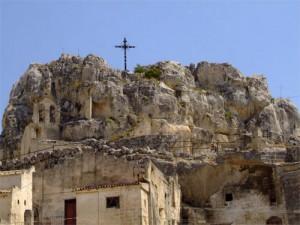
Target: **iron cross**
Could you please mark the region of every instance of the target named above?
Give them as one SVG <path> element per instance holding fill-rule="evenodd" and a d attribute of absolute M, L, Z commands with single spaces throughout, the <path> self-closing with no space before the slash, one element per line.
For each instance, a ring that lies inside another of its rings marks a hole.
<path fill-rule="evenodd" d="M 122 48 L 124 51 L 124 71 L 127 72 L 127 57 L 126 53 L 127 49 L 131 48 L 135 48 L 135 46 L 130 46 L 132 45 L 127 44 L 127 41 L 125 37 L 123 40 L 123 44 L 121 45 L 117 45 L 114 47 L 118 48 Z"/>

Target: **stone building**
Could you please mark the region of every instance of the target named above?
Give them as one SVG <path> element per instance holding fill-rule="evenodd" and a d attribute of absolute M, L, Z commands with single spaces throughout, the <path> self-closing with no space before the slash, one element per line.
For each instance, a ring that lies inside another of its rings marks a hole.
<path fill-rule="evenodd" d="M 22 158 L 23 156 L 51 146 L 51 143 L 44 141 L 47 140 L 55 140 L 59 138 L 59 131 L 60 111 L 59 107 L 54 103 L 54 99 L 51 95 L 43 98 L 41 100 L 34 104 L 33 109 L 32 122 L 27 125 L 24 131 L 24 135 L 22 136 L 20 157 Z"/>
<path fill-rule="evenodd" d="M 139 224 L 143 225 L 158 224 L 178 224 L 180 220 L 180 192 L 175 182 L 171 182 L 171 191 L 158 184 L 154 184 L 154 182 L 147 182 L 128 183 L 111 185 L 91 186 L 84 188 L 80 188 L 77 190 L 76 197 L 77 217 L 77 224 L 104 225 L 124 225 Z M 170 182 L 164 181 L 165 185 Z M 96 218 L 92 220 L 91 218 Z"/>
<path fill-rule="evenodd" d="M 137 183 L 126 184 L 104 185 L 96 187 L 80 188 L 76 194 L 76 199 L 77 219 L 77 224 L 83 224 L 98 225 L 103 224 L 107 225 L 130 224 L 140 224 L 142 225 L 149 224 L 149 200 L 148 198 L 149 190 L 148 184 L 136 182 Z"/>
<path fill-rule="evenodd" d="M 141 224 L 145 225 L 156 224 L 178 224 L 180 220 L 181 194 L 177 176 L 165 176 L 149 159 L 129 161 L 125 159 L 97 152 L 90 149 L 71 149 L 54 150 L 50 155 L 48 151 L 39 154 L 39 158 L 32 158 L 28 162 L 26 158 L 18 166 L 25 167 L 34 165 L 36 169 L 34 174 L 27 172 L 10 170 L 2 172 L 0 177 L 1 195 L 6 198 L 1 199 L 1 212 L 2 221 L 17 221 L 20 225 L 24 223 L 24 214 L 26 210 L 32 219 L 27 223 L 32 225 L 31 221 L 35 224 L 55 225 L 60 224 L 121 224 Z M 2 204 L 6 204 L 6 210 L 2 210 Z M 7 204 L 13 204 L 12 208 Z"/>
<path fill-rule="evenodd" d="M 31 225 L 33 220 L 32 203 L 32 199 L 33 195 L 32 190 L 32 178 L 34 170 L 33 168 L 26 170 L 19 170 L 1 171 L 0 174 L 0 224 L 7 225 L 16 224 L 20 224 Z"/>

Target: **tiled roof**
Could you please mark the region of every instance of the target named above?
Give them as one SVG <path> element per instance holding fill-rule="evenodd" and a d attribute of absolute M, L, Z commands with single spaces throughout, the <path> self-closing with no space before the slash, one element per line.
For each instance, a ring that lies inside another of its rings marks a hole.
<path fill-rule="evenodd" d="M 5 171 L 0 171 L 0 176 L 3 175 L 5 176 L 10 175 L 18 175 L 24 173 L 24 171 L 22 170 L 9 170 Z"/>
<path fill-rule="evenodd" d="M 13 191 L 10 189 L 0 189 L 0 194 L 5 194 L 10 193 Z"/>
<path fill-rule="evenodd" d="M 78 192 L 83 191 L 92 190 L 96 190 L 104 188 L 110 188 L 119 187 L 128 186 L 139 185 L 140 183 L 140 181 L 134 181 L 136 182 L 122 183 L 110 184 L 94 185 L 89 185 L 79 188 L 77 188 L 74 190 Z"/>

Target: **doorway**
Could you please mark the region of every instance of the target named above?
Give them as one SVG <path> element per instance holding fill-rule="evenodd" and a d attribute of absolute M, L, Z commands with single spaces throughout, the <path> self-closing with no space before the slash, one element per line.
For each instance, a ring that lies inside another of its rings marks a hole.
<path fill-rule="evenodd" d="M 271 217 L 266 221 L 266 225 L 282 225 L 283 224 L 282 219 L 276 216 L 273 216 Z"/>
<path fill-rule="evenodd" d="M 64 225 L 76 225 L 76 199 L 68 199 L 70 200 L 65 200 L 65 216 L 64 221 L 65 219 Z"/>

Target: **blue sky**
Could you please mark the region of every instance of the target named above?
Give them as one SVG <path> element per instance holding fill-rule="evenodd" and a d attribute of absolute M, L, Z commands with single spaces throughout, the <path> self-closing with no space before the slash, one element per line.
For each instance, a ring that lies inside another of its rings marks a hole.
<path fill-rule="evenodd" d="M 101 56 L 113 67 L 122 68 L 122 53 L 120 49 L 116 49 L 112 46 L 120 43 L 125 35 L 131 44 L 137 45 L 136 49 L 130 50 L 128 66 L 131 70 L 136 64 L 148 64 L 163 60 L 175 60 L 185 64 L 193 63 L 201 61 L 220 62 L 227 62 L 233 65 L 246 75 L 255 73 L 267 76 L 271 93 L 276 97 L 289 97 L 300 107 L 300 0 L 237 0 L 177 1 L 163 0 L 149 1 L 137 0 L 133 1 L 109 0 L 105 1 L 49 0 L 0 0 L 0 94 L 0 115 L 2 115 L 7 103 L 10 90 L 12 86 L 25 71 L 30 63 L 36 62 L 45 63 L 58 58 L 62 52 L 84 56 L 91 53 Z"/>

